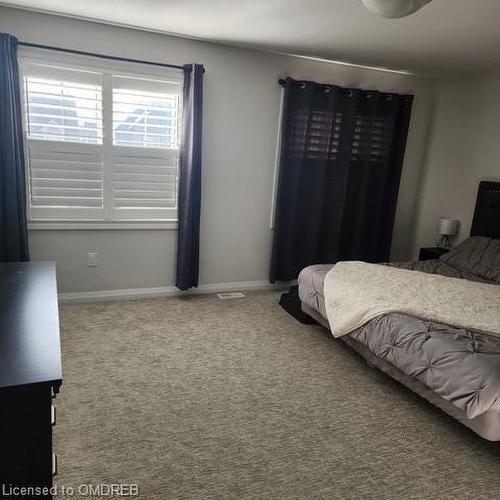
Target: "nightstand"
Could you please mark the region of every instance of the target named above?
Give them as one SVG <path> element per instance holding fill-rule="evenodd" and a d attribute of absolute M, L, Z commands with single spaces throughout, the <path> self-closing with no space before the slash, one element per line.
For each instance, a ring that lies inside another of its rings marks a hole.
<path fill-rule="evenodd" d="M 449 249 L 446 249 L 438 247 L 427 247 L 425 248 L 421 248 L 419 254 L 419 260 L 422 261 L 437 259 L 442 255 L 449 252 Z"/>

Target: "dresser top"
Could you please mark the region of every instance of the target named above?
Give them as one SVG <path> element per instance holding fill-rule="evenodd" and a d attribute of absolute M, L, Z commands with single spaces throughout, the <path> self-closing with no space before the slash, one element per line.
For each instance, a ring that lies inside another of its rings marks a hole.
<path fill-rule="evenodd" d="M 54 262 L 31 262 L 29 263 L 0 263 L 0 389 L 35 384 L 53 384 L 57 390 L 61 382 L 62 375 L 57 294 L 55 267 Z"/>

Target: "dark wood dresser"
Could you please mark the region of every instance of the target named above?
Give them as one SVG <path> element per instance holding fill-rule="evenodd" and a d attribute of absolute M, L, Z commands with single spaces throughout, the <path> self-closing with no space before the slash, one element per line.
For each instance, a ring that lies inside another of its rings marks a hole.
<path fill-rule="evenodd" d="M 62 374 L 55 265 L 51 262 L 34 262 L 30 263 L 0 263 L 0 498 L 53 498 L 42 489 L 51 487 L 57 464 L 52 445 L 52 427 L 55 423 L 55 410 L 52 400 L 58 392 L 62 381 Z"/>

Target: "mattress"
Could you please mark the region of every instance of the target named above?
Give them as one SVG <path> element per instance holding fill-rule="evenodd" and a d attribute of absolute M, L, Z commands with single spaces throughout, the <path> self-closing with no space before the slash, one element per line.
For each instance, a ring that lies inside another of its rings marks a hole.
<path fill-rule="evenodd" d="M 481 333 L 464 330 L 396 313 L 391 313 L 375 319 L 341 339 L 366 358 L 369 363 L 377 367 L 425 398 L 485 438 L 491 440 L 500 440 L 500 339 Z M 305 268 L 299 275 L 299 294 L 304 312 L 328 328 L 323 293 L 323 282 L 332 265 L 315 265 Z M 440 260 L 388 264 L 392 266 L 484 282 L 490 282 L 483 278 L 455 268 Z"/>

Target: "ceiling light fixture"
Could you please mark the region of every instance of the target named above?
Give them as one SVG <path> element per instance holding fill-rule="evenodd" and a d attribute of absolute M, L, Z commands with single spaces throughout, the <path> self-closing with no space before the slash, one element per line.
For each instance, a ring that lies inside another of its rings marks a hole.
<path fill-rule="evenodd" d="M 377 15 L 387 18 L 402 18 L 414 13 L 431 1 L 432 0 L 360 0 L 368 10 Z"/>

